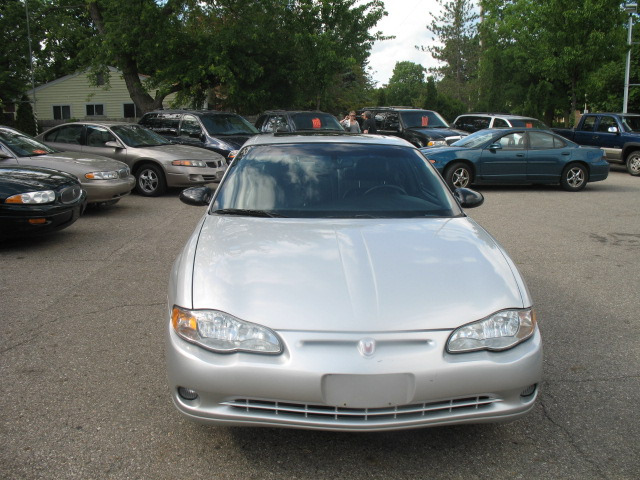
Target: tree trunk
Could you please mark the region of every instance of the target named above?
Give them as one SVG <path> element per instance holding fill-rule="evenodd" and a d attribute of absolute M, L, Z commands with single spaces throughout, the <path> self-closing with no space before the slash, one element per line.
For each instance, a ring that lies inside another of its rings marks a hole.
<path fill-rule="evenodd" d="M 162 102 L 166 95 L 162 95 L 158 92 L 154 98 L 145 90 L 140 79 L 137 63 L 131 55 L 125 52 L 121 52 L 115 55 L 115 66 L 121 70 L 129 94 L 139 112 L 144 113 L 162 107 Z M 106 31 L 105 25 L 99 5 L 94 1 L 88 3 L 88 9 L 91 17 L 100 35 L 104 35 Z"/>

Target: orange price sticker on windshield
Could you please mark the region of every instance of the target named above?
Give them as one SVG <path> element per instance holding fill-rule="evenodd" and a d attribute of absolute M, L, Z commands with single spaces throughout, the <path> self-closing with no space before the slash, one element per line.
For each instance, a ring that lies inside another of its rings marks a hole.
<path fill-rule="evenodd" d="M 32 151 L 33 154 L 46 154 L 47 152 L 47 151 L 39 149 Z"/>
<path fill-rule="evenodd" d="M 312 125 L 313 129 L 320 129 L 321 127 L 321 120 L 318 118 L 313 118 L 312 121 Z"/>
<path fill-rule="evenodd" d="M 426 116 L 422 116 L 422 123 L 421 123 L 423 127 L 429 126 L 428 125 L 428 117 Z"/>
<path fill-rule="evenodd" d="M 530 123 L 526 123 L 526 128 L 533 128 L 533 124 L 529 122 Z"/>

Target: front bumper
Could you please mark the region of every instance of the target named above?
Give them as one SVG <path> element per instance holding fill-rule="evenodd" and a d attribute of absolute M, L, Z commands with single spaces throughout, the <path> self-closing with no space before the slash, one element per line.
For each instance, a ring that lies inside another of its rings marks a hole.
<path fill-rule="evenodd" d="M 506 352 L 478 352 L 454 355 L 446 354 L 443 347 L 451 331 L 424 331 L 420 332 L 327 334 L 319 332 L 277 332 L 285 345 L 285 353 L 275 356 L 242 353 L 216 354 L 184 341 L 169 328 L 167 338 L 167 359 L 169 386 L 174 403 L 182 414 L 197 422 L 231 425 L 270 426 L 343 431 L 375 431 L 470 423 L 512 421 L 533 409 L 538 389 L 526 390 L 540 384 L 542 369 L 542 347 L 539 332 L 525 342 Z M 358 351 L 357 344 L 364 338 L 373 338 L 378 343 L 375 354 L 365 359 Z M 186 400 L 177 392 L 181 386 L 199 394 L 195 400 Z"/>
<path fill-rule="evenodd" d="M 214 182 L 219 182 L 222 178 L 226 170 L 226 166 L 215 168 L 180 167 L 179 167 L 173 166 L 167 170 L 167 186 L 172 187 L 185 187 L 196 186 Z"/>
<path fill-rule="evenodd" d="M 95 203 L 106 202 L 124 197 L 124 196 L 128 195 L 135 186 L 136 181 L 134 175 L 130 175 L 125 178 L 121 178 L 109 180 L 87 180 L 82 183 L 82 187 L 87 193 L 87 199 L 88 203 Z"/>

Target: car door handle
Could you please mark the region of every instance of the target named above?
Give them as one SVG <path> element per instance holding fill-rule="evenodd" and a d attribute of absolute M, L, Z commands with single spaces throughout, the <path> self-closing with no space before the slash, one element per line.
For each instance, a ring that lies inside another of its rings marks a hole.
<path fill-rule="evenodd" d="M 570 152 L 562 152 L 561 155 L 568 156 L 570 155 Z"/>
<path fill-rule="evenodd" d="M 518 157 L 523 157 L 526 155 L 522 153 L 520 153 L 515 155 Z"/>

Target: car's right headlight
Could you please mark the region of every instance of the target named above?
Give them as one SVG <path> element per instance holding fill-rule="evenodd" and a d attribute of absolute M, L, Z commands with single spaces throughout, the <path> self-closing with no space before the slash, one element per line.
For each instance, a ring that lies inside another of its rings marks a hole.
<path fill-rule="evenodd" d="M 448 353 L 460 353 L 480 350 L 501 351 L 511 348 L 531 337 L 535 333 L 536 323 L 536 315 L 532 308 L 526 309 L 510 309 L 497 312 L 484 319 L 459 327 L 450 336 L 446 346 Z"/>
<path fill-rule="evenodd" d="M 171 316 L 171 325 L 176 334 L 185 340 L 210 350 L 223 353 L 230 353 L 239 351 L 268 354 L 278 354 L 282 352 L 282 345 L 277 335 L 271 330 L 263 326 L 241 320 L 227 313 L 215 310 L 190 310 L 177 306 L 173 306 Z"/>
<path fill-rule="evenodd" d="M 55 201 L 56 196 L 54 191 L 50 190 L 43 191 L 27 192 L 11 196 L 5 199 L 5 203 L 14 204 L 42 204 L 51 203 Z"/>

